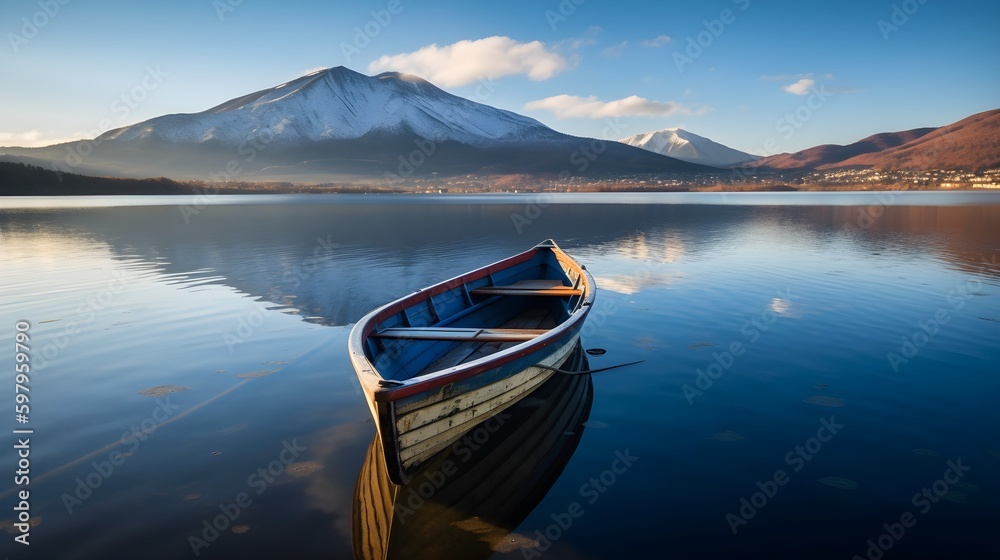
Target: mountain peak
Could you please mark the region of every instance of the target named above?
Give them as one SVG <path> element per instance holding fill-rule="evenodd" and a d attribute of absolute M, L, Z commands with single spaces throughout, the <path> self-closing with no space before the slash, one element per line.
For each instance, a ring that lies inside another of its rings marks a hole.
<path fill-rule="evenodd" d="M 429 84 L 431 83 L 417 75 L 392 71 L 388 71 L 375 75 L 373 78 L 381 80 L 388 79 L 395 79 L 401 81 Z"/>
<path fill-rule="evenodd" d="M 303 75 L 302 77 L 313 76 L 321 74 L 331 74 L 336 75 L 341 74 L 362 76 L 366 76 L 352 69 L 342 65 L 332 66 L 334 67 L 323 68 L 319 68 Z"/>
<path fill-rule="evenodd" d="M 621 140 L 623 143 L 685 161 L 718 167 L 725 167 L 757 159 L 754 155 L 730 148 L 706 138 L 677 127 L 638 134 Z"/>
<path fill-rule="evenodd" d="M 389 133 L 411 132 L 423 138 L 454 141 L 471 146 L 499 145 L 511 141 L 521 141 L 548 137 L 554 132 L 534 119 L 478 103 L 447 93 L 418 76 L 395 72 L 385 72 L 371 77 L 342 66 L 336 66 L 306 74 L 288 82 L 227 101 L 200 113 L 168 115 L 105 133 L 105 139 L 132 140 L 157 139 L 173 143 L 201 143 L 209 141 L 238 144 L 261 139 L 286 145 L 299 145 L 317 141 L 357 139 L 372 133 Z"/>

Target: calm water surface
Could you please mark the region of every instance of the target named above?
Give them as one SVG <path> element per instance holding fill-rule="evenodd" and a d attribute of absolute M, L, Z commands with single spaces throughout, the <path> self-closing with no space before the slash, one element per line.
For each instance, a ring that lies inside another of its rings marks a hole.
<path fill-rule="evenodd" d="M 608 350 L 589 359 L 592 368 L 644 359 L 640 365 L 593 375 L 591 384 L 574 384 L 572 402 L 538 397 L 519 404 L 513 422 L 483 447 L 509 445 L 531 456 L 532 489 L 515 476 L 509 488 L 472 471 L 499 472 L 505 465 L 485 455 L 468 462 L 470 475 L 425 489 L 427 495 L 493 493 L 489 508 L 468 512 L 411 502 L 388 549 L 413 535 L 440 531 L 439 542 L 470 541 L 463 557 L 543 558 L 991 558 L 1000 553 L 995 531 L 1000 521 L 1000 198 L 984 194 L 795 195 L 607 195 L 592 197 L 236 197 L 211 200 L 95 197 L 79 208 L 70 199 L 0 199 L 0 363 L 6 430 L 21 428 L 14 418 L 14 334 L 17 321 L 31 322 L 30 548 L 14 543 L 14 437 L 8 430 L 0 463 L 4 554 L 12 558 L 350 558 L 358 546 L 357 527 L 370 527 L 363 540 L 380 541 L 370 524 L 380 505 L 354 497 L 368 495 L 374 426 L 345 351 L 349 326 L 368 310 L 411 291 L 553 239 L 594 273 L 601 291 L 584 333 L 583 347 Z M 546 443 L 530 436 L 553 427 L 564 432 Z M 399 489 L 399 508 L 422 487 Z M 560 415 L 560 424 L 532 410 Z"/>

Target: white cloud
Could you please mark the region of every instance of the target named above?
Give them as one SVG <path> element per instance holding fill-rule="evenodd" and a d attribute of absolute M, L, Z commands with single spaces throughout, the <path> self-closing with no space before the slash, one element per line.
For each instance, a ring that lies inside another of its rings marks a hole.
<path fill-rule="evenodd" d="M 526 103 L 525 110 L 547 110 L 560 119 L 573 118 L 591 118 L 596 119 L 610 117 L 637 116 L 671 116 L 679 114 L 692 115 L 699 115 L 712 110 L 706 106 L 695 109 L 674 101 L 661 102 L 647 99 L 633 95 L 619 100 L 604 102 L 594 96 L 582 97 L 563 94 Z"/>
<path fill-rule="evenodd" d="M 643 45 L 654 48 L 658 48 L 667 44 L 672 40 L 669 36 L 664 34 L 657 37 L 655 39 L 643 41 Z"/>
<path fill-rule="evenodd" d="M 613 45 L 602 50 L 601 54 L 606 57 L 617 57 L 622 55 L 624 51 L 628 44 L 628 40 L 626 40 L 616 45 Z"/>
<path fill-rule="evenodd" d="M 39 131 L 35 130 L 20 133 L 4 132 L 0 132 L 0 142 L 7 143 L 12 142 L 27 142 L 29 143 L 36 142 L 41 134 Z"/>
<path fill-rule="evenodd" d="M 440 47 L 436 43 L 426 46 L 414 52 L 381 57 L 369 64 L 368 70 L 373 73 L 392 71 L 415 74 L 440 86 L 447 87 L 466 85 L 484 78 L 497 78 L 509 75 L 525 75 L 530 79 L 536 81 L 548 79 L 568 68 L 570 64 L 563 56 L 549 49 L 539 41 L 524 43 L 516 41 L 508 37 L 496 36 L 472 41 L 466 40 Z"/>
<path fill-rule="evenodd" d="M 795 82 L 781 87 L 783 91 L 801 96 L 808 95 L 816 84 L 813 73 L 803 73 L 801 74 L 779 75 L 761 75 L 760 79 L 764 81 L 784 82 L 791 81 Z M 822 82 L 820 87 L 823 91 L 835 94 L 855 94 L 862 93 L 864 89 L 843 86 L 839 87 L 828 87 L 826 82 Z M 834 75 L 830 73 L 825 73 L 818 76 L 824 80 L 829 81 L 834 80 Z"/>
<path fill-rule="evenodd" d="M 804 78 L 812 78 L 814 73 L 800 73 L 798 74 L 790 74 L 768 75 L 767 74 L 761 75 L 760 79 L 764 81 L 769 81 L 784 82 L 792 80 L 798 80 Z"/>
<path fill-rule="evenodd" d="M 780 88 L 784 91 L 792 94 L 801 96 L 810 94 L 810 90 L 815 84 L 815 80 L 808 78 L 803 78 L 789 85 L 783 86 Z"/>
<path fill-rule="evenodd" d="M 0 132 L 0 146 L 17 147 L 40 147 L 82 139 L 83 135 L 79 133 L 71 137 L 51 133 L 45 134 L 37 130 L 31 130 L 24 132 Z"/>
<path fill-rule="evenodd" d="M 593 45 L 597 43 L 597 38 L 604 30 L 598 26 L 589 26 L 581 37 L 575 37 L 566 39 L 558 42 L 553 45 L 553 49 L 559 51 L 574 51 L 582 49 L 584 47 Z"/>

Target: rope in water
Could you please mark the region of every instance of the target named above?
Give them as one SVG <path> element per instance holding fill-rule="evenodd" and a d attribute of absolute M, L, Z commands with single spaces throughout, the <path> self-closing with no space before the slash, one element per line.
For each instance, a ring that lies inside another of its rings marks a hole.
<path fill-rule="evenodd" d="M 540 364 L 535 364 L 535 367 L 538 367 L 550 370 L 557 373 L 568 375 L 579 375 L 596 373 L 633 365 L 642 363 L 646 360 L 637 361 L 600 368 L 587 370 L 573 371 L 564 370 Z"/>

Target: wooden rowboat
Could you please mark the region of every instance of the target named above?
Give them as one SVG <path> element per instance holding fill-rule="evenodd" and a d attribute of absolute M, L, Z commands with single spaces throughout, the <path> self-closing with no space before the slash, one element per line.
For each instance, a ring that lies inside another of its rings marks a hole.
<path fill-rule="evenodd" d="M 549 239 L 530 250 L 419 291 L 372 311 L 356 324 L 349 337 L 350 356 L 376 423 L 390 481 L 404 485 L 425 463 L 478 424 L 509 407 L 548 380 L 570 355 L 597 292 L 593 276 Z"/>

